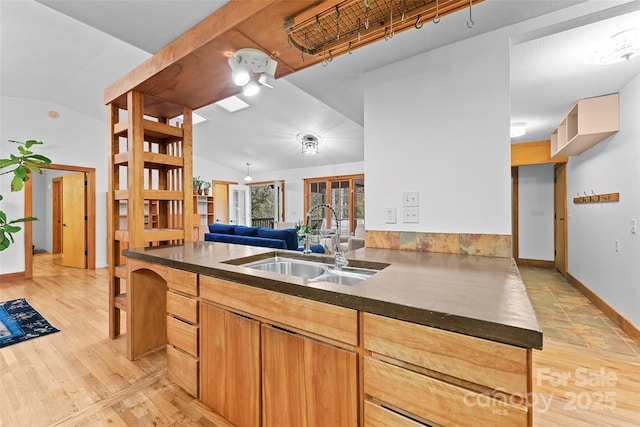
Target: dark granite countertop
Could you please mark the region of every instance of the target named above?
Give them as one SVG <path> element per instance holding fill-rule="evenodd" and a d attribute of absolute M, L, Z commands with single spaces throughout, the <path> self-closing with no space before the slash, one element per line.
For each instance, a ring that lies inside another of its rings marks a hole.
<path fill-rule="evenodd" d="M 124 251 L 126 256 L 214 277 L 337 305 L 526 348 L 542 349 L 542 332 L 515 263 L 512 259 L 462 255 L 366 248 L 347 253 L 351 266 L 383 269 L 354 287 L 316 281 L 243 267 L 240 264 L 269 257 L 277 253 L 285 256 L 302 257 L 300 252 L 209 242 L 196 242 L 178 246 L 168 246 Z M 331 257 L 311 254 L 303 257 L 333 263 Z"/>

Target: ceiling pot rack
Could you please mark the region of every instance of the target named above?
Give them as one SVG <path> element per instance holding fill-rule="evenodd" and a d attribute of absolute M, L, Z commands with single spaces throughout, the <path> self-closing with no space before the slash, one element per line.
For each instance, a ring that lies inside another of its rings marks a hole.
<path fill-rule="evenodd" d="M 469 8 L 469 20 L 466 25 L 471 29 L 475 24 L 471 19 L 471 7 L 483 0 L 346 0 L 338 2 L 330 0 L 305 11 L 285 22 L 284 29 L 288 36 L 289 44 L 305 54 L 326 58 L 331 58 L 382 39 L 389 40 L 394 34 L 414 27 L 420 29 L 427 22 L 432 21 L 437 24 L 442 17 L 448 14 Z"/>

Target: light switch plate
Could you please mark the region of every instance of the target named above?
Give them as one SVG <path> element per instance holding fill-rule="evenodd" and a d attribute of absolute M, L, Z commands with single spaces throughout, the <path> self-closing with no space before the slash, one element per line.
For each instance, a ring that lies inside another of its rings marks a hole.
<path fill-rule="evenodd" d="M 402 206 L 405 207 L 418 207 L 419 205 L 419 192 L 417 191 L 404 191 L 402 194 Z"/>
<path fill-rule="evenodd" d="M 395 224 L 396 222 L 396 207 L 385 207 L 385 223 L 390 224 Z"/>
<path fill-rule="evenodd" d="M 417 207 L 403 207 L 402 210 L 402 222 L 405 223 L 419 223 L 419 208 Z"/>

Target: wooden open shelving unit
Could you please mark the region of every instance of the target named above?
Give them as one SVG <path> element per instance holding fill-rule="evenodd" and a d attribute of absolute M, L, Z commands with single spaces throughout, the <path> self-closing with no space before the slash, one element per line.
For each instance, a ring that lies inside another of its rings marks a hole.
<path fill-rule="evenodd" d="M 193 232 L 192 161 L 192 130 L 191 109 L 156 99 L 138 91 L 132 90 L 127 93 L 126 105 L 108 104 L 111 147 L 109 166 L 109 179 L 107 223 L 107 252 L 110 276 L 109 293 L 110 338 L 114 338 L 120 334 L 120 310 L 127 310 L 126 281 L 126 262 L 123 251 L 129 248 L 178 244 L 194 240 Z M 163 104 L 167 104 L 165 111 L 180 111 L 184 118 L 183 125 L 169 117 L 158 115 Z"/>
<path fill-rule="evenodd" d="M 194 240 L 204 240 L 204 233 L 208 231 L 208 225 L 214 223 L 214 197 L 209 195 L 199 195 L 193 194 L 194 231 Z"/>

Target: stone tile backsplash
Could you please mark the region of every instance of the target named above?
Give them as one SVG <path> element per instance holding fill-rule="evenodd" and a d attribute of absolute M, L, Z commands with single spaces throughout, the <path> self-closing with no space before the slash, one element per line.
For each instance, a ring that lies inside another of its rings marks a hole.
<path fill-rule="evenodd" d="M 366 230 L 365 247 L 406 250 L 411 251 L 431 252 L 474 255 L 479 256 L 512 257 L 512 239 L 510 235 L 452 233 L 439 233 L 392 231 Z"/>

